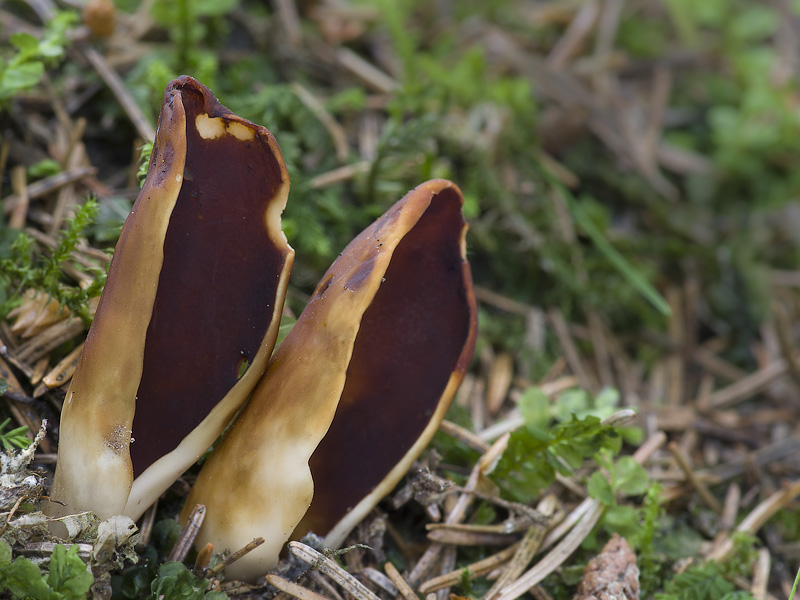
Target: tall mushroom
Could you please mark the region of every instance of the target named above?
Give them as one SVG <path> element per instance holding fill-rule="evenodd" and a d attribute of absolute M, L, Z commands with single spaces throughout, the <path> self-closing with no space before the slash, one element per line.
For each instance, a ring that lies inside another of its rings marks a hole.
<path fill-rule="evenodd" d="M 187 501 L 183 519 L 197 502 L 208 507 L 197 543 L 212 542 L 217 550 L 235 549 L 262 535 L 267 542 L 228 568 L 228 575 L 253 580 L 275 564 L 285 540 L 310 529 L 326 537 L 327 545 L 338 546 L 353 526 L 396 484 L 430 440 L 443 417 L 471 359 L 476 337 L 476 309 L 469 267 L 465 255 L 466 224 L 461 213 L 463 199 L 460 190 L 449 181 L 434 180 L 415 188 L 349 244 L 325 275 L 290 334 L 277 349 L 245 410 L 203 467 Z"/>
<path fill-rule="evenodd" d="M 289 274 L 294 254 L 281 230 L 281 214 L 288 198 L 289 180 L 277 142 L 267 130 L 231 113 L 200 83 L 185 75 L 169 84 L 165 92 L 148 176 L 118 241 L 106 285 L 75 374 L 66 395 L 61 418 L 58 462 L 48 512 L 57 516 L 89 509 L 104 517 L 124 513 L 136 519 L 175 479 L 207 450 L 236 413 L 263 373 L 275 342 Z"/>

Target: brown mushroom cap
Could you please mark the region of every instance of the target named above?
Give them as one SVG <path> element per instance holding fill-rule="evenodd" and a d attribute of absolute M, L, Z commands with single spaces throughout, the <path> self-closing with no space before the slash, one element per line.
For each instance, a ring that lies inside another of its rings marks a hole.
<path fill-rule="evenodd" d="M 90 509 L 105 517 L 124 512 L 135 519 L 213 443 L 252 390 L 264 369 L 275 342 L 293 254 L 280 228 L 280 216 L 287 200 L 289 181 L 278 145 L 269 131 L 231 113 L 201 83 L 184 76 L 170 83 L 165 92 L 148 177 L 124 227 L 111 264 L 108 279 L 78 367 L 66 397 L 62 414 L 58 467 L 51 496 L 67 506 L 50 505 L 55 515 Z"/>
<path fill-rule="evenodd" d="M 465 259 L 464 235 L 467 229 L 460 210 L 464 200 L 456 187 L 440 181 L 427 183 L 418 193 L 425 194 L 437 188 L 435 199 L 396 249 L 376 296 L 363 316 L 346 377 L 346 383 L 331 427 L 309 461 L 314 484 L 314 501 L 292 537 L 299 538 L 310 530 L 325 536 L 326 546 L 339 547 L 348 533 L 395 486 L 429 442 L 445 414 L 474 353 L 477 314 L 469 266 Z"/>
<path fill-rule="evenodd" d="M 248 405 L 203 468 L 186 503 L 183 519 L 197 502 L 207 506 L 206 518 L 197 540 L 199 544 L 213 543 L 218 550 L 239 548 L 260 535 L 267 542 L 228 568 L 229 575 L 253 580 L 275 564 L 279 551 L 311 505 L 312 509 L 300 528 L 312 527 L 322 534 L 351 527 L 395 484 L 432 437 L 462 377 L 473 352 L 476 329 L 476 309 L 465 251 L 461 193 L 453 183 L 437 179 L 414 189 L 348 245 L 323 278 L 291 333 L 276 351 Z"/>

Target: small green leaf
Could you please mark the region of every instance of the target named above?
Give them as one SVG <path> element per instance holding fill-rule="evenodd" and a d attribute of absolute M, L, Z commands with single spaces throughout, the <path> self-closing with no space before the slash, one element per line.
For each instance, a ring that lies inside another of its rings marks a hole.
<path fill-rule="evenodd" d="M 28 447 L 32 441 L 27 437 L 28 426 L 21 426 L 13 429 L 7 432 L 3 431 L 10 421 L 10 418 L 6 418 L 0 425 L 0 443 L 6 451 L 11 450 L 15 447 L 23 449 Z M 0 380 L 0 388 L 4 385 L 6 389 L 0 389 L 0 394 L 8 388 L 7 382 Z"/>
<path fill-rule="evenodd" d="M 137 180 L 140 187 L 144 184 L 149 168 L 149 164 L 152 153 L 153 145 L 153 141 L 147 141 L 140 147 L 139 164 L 137 172 Z"/>
<path fill-rule="evenodd" d="M 627 496 L 640 495 L 646 492 L 650 483 L 649 477 L 645 469 L 631 456 L 620 457 L 615 466 L 615 487 L 618 492 Z"/>
<path fill-rule="evenodd" d="M 159 567 L 157 578 L 151 584 L 151 599 L 156 600 L 227 600 L 227 595 L 220 592 L 205 592 L 208 586 L 208 581 L 198 578 L 181 563 L 177 562 L 166 562 Z"/>
<path fill-rule="evenodd" d="M 576 222 L 593 242 L 598 249 L 629 283 L 635 289 L 660 313 L 666 317 L 671 315 L 671 308 L 665 299 L 647 279 L 614 247 L 585 213 L 573 197 L 571 206 Z"/>
<path fill-rule="evenodd" d="M 610 387 L 604 387 L 596 397 L 594 403 L 596 415 L 604 418 L 614 413 L 618 408 L 620 399 L 620 395 L 617 389 Z"/>
<path fill-rule="evenodd" d="M 283 314 L 281 321 L 276 342 L 277 347 L 286 337 L 290 333 L 296 322 L 296 318 L 290 317 Z"/>
<path fill-rule="evenodd" d="M 588 415 L 580 417 L 572 413 L 568 420 L 550 426 L 545 430 L 526 427 L 512 432 L 508 446 L 492 475 L 493 479 L 517 500 L 523 502 L 530 501 L 539 491 L 553 482 L 556 473 L 571 475 L 573 470 L 581 466 L 585 460 L 595 457 L 602 449 L 613 455 L 619 451 L 622 439 L 614 427 L 602 424 L 596 416 Z"/>
<path fill-rule="evenodd" d="M 15 66 L 11 66 L 2 72 L 2 81 L 0 81 L 0 85 L 3 92 L 13 92 L 28 88 L 36 85 L 44 74 L 44 65 L 39 62 L 28 62 Z"/>
<path fill-rule="evenodd" d="M 197 0 L 192 4 L 196 15 L 209 16 L 220 16 L 228 13 L 234 9 L 237 5 L 239 0 Z"/>
<path fill-rule="evenodd" d="M 552 451 L 559 457 L 572 469 L 577 469 L 581 467 L 585 458 L 584 453 L 581 448 L 565 443 L 552 448 Z M 569 475 L 569 473 L 565 473 L 565 475 Z"/>
<path fill-rule="evenodd" d="M 527 426 L 526 429 L 527 434 L 533 439 L 546 444 L 552 440 L 552 437 L 546 429 L 539 428 L 531 426 Z"/>
<path fill-rule="evenodd" d="M 249 365 L 249 361 L 246 357 L 242 357 L 239 362 L 237 370 L 237 380 L 242 378 L 242 377 L 246 372 Z"/>
<path fill-rule="evenodd" d="M 12 551 L 10 545 L 4 540 L 0 538 L 0 568 L 2 568 L 10 564 L 11 564 L 12 555 Z"/>
<path fill-rule="evenodd" d="M 798 583 L 800 583 L 800 570 L 799 568 L 796 576 L 789 596 L 789 600 L 794 600 L 796 596 L 796 594 L 798 587 Z"/>
<path fill-rule="evenodd" d="M 40 55 L 44 58 L 58 58 L 63 54 L 64 50 L 63 46 L 55 41 L 45 40 L 39 44 L 38 50 Z"/>
<path fill-rule="evenodd" d="M 614 493 L 609 483 L 600 471 L 595 471 L 590 477 L 588 482 L 587 489 L 589 496 L 608 506 L 614 506 L 615 502 Z"/>
<path fill-rule="evenodd" d="M 24 60 L 31 56 L 35 55 L 38 49 L 39 42 L 36 37 L 30 34 L 22 32 L 18 32 L 11 35 L 9 39 L 10 43 L 17 48 L 21 52 L 14 58 L 18 62 Z"/>
<path fill-rule="evenodd" d="M 14 598 L 40 600 L 51 600 L 52 596 L 49 587 L 42 577 L 39 568 L 27 558 L 17 557 L 13 563 L 0 566 L 0 589 L 6 589 Z"/>
<path fill-rule="evenodd" d="M 538 387 L 533 386 L 525 390 L 519 401 L 519 410 L 526 424 L 529 428 L 546 429 L 550 420 L 550 401 L 547 395 Z"/>
<path fill-rule="evenodd" d="M 625 538 L 633 545 L 638 544 L 642 531 L 642 527 L 640 523 L 640 511 L 633 506 L 621 505 L 610 506 L 603 515 L 603 521 L 608 531 L 612 531 Z"/>
<path fill-rule="evenodd" d="M 95 580 L 87 566 L 78 555 L 78 545 L 73 545 L 67 550 L 64 545 L 59 544 L 55 547 L 50 560 L 49 572 L 47 581 L 51 589 L 60 595 L 63 600 L 83 600 Z"/>
<path fill-rule="evenodd" d="M 46 158 L 35 163 L 27 168 L 27 174 L 30 179 L 39 179 L 60 173 L 62 169 L 60 164 L 55 160 L 51 158 Z"/>
<path fill-rule="evenodd" d="M 574 388 L 565 391 L 559 395 L 555 404 L 555 416 L 557 420 L 562 422 L 569 421 L 573 414 L 580 416 L 584 415 L 589 408 L 589 396 L 587 392 L 578 388 Z"/>
<path fill-rule="evenodd" d="M 641 444 L 644 438 L 644 429 L 637 427 L 623 427 L 618 430 L 625 443 L 635 446 L 637 446 Z"/>

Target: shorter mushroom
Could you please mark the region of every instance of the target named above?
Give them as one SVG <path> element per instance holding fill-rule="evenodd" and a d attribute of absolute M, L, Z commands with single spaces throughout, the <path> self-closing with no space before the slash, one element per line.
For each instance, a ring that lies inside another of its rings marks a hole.
<path fill-rule="evenodd" d="M 208 508 L 197 542 L 200 546 L 212 542 L 217 550 L 237 549 L 260 535 L 266 542 L 227 569 L 230 576 L 253 580 L 275 565 L 284 542 L 311 530 L 325 537 L 326 545 L 338 547 L 352 528 L 394 487 L 432 438 L 462 379 L 474 351 L 477 312 L 465 250 L 466 225 L 461 212 L 463 198 L 459 189 L 449 181 L 435 180 L 418 186 L 351 242 L 326 273 L 288 337 L 275 352 L 248 405 L 205 464 L 186 502 L 183 519 L 197 502 Z"/>

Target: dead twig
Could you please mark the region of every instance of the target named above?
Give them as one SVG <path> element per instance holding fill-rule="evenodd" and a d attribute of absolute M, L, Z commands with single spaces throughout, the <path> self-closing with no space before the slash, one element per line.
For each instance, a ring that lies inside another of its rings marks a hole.
<path fill-rule="evenodd" d="M 155 129 L 148 118 L 144 114 L 127 89 L 121 78 L 107 62 L 104 57 L 93 48 L 88 46 L 83 46 L 82 51 L 91 64 L 112 92 L 133 124 L 141 138 L 147 141 L 153 141 L 155 137 Z"/>
<path fill-rule="evenodd" d="M 332 139 L 338 160 L 343 163 L 347 160 L 349 153 L 349 146 L 346 134 L 342 127 L 331 115 L 327 110 L 322 102 L 305 87 L 297 82 L 292 82 L 291 88 L 304 105 L 310 110 L 328 132 Z M 288 3 L 288 0 L 278 0 L 281 4 Z"/>
<path fill-rule="evenodd" d="M 38 199 L 54 191 L 88 176 L 94 175 L 97 171 L 96 167 L 86 166 L 82 166 L 40 180 L 30 184 L 26 188 L 26 193 L 29 200 Z M 3 200 L 3 212 L 6 214 L 10 213 L 20 202 L 25 202 L 22 198 L 15 193 L 7 197 Z"/>
<path fill-rule="evenodd" d="M 300 542 L 293 541 L 288 544 L 290 553 L 326 575 L 349 593 L 357 600 L 379 600 L 377 596 L 330 558 L 318 552 L 312 548 Z"/>
<path fill-rule="evenodd" d="M 756 506 L 742 521 L 736 529 L 738 533 L 754 534 L 779 510 L 800 494 L 800 479 L 786 484 L 779 490 Z M 710 560 L 724 560 L 730 556 L 734 549 L 732 537 L 727 537 L 715 547 L 707 557 Z"/>
<path fill-rule="evenodd" d="M 471 564 L 461 569 L 455 570 L 430 579 L 418 586 L 418 591 L 424 595 L 457 584 L 463 576 L 464 570 L 466 570 L 473 576 L 479 576 L 487 574 L 511 559 L 518 549 L 520 542 L 516 542 L 503 550 L 486 558 Z"/>
<path fill-rule="evenodd" d="M 480 480 L 490 471 L 496 460 L 505 450 L 510 435 L 506 434 L 495 442 L 476 463 L 465 486 L 465 490 L 473 490 L 477 487 Z M 415 585 L 434 564 L 443 548 L 442 544 L 432 543 L 416 564 L 407 578 L 411 586 Z M 464 492 L 460 495 L 452 509 L 448 514 L 445 523 L 454 524 L 460 522 L 465 516 L 466 512 L 474 497 L 472 494 Z"/>
<path fill-rule="evenodd" d="M 717 499 L 713 496 L 708 488 L 696 475 L 683 451 L 675 442 L 671 442 L 667 447 L 678 465 L 685 475 L 687 479 L 708 506 L 718 514 L 722 512 L 722 507 Z"/>
<path fill-rule="evenodd" d="M 336 52 L 336 58 L 339 64 L 375 91 L 384 94 L 389 94 L 397 90 L 400 86 L 398 82 L 369 62 L 348 48 L 340 47 Z"/>
<path fill-rule="evenodd" d="M 387 562 L 384 567 L 386 573 L 396 587 L 401 596 L 407 600 L 418 600 L 418 597 L 402 576 L 397 569 L 391 562 Z"/>
<path fill-rule="evenodd" d="M 740 379 L 731 385 L 711 393 L 708 403 L 710 408 L 718 408 L 729 407 L 735 404 L 746 400 L 767 387 L 777 379 L 786 374 L 789 366 L 785 360 L 779 359 L 769 364 L 757 371 Z"/>
<path fill-rule="evenodd" d="M 327 597 L 322 595 L 274 574 L 267 574 L 264 578 L 268 584 L 285 593 L 299 600 L 329 600 Z"/>
<path fill-rule="evenodd" d="M 540 548 L 546 532 L 544 528 L 538 525 L 533 525 L 528 530 L 520 542 L 517 551 L 511 561 L 508 563 L 500 577 L 496 580 L 485 596 L 483 600 L 494 600 L 499 594 L 502 589 L 521 575 Z"/>
<path fill-rule="evenodd" d="M 168 557 L 167 561 L 172 561 L 183 562 L 192 546 L 198 534 L 206 513 L 206 507 L 201 504 L 196 504 L 190 515 Z"/>
<path fill-rule="evenodd" d="M 264 537 L 258 537 L 224 559 L 224 560 L 207 571 L 208 576 L 216 576 L 233 563 L 264 543 Z"/>
<path fill-rule="evenodd" d="M 294 0 L 272 0 L 282 25 L 282 29 L 286 32 L 290 45 L 295 48 L 299 47 L 302 42 L 302 29 L 300 25 L 300 17 Z"/>

